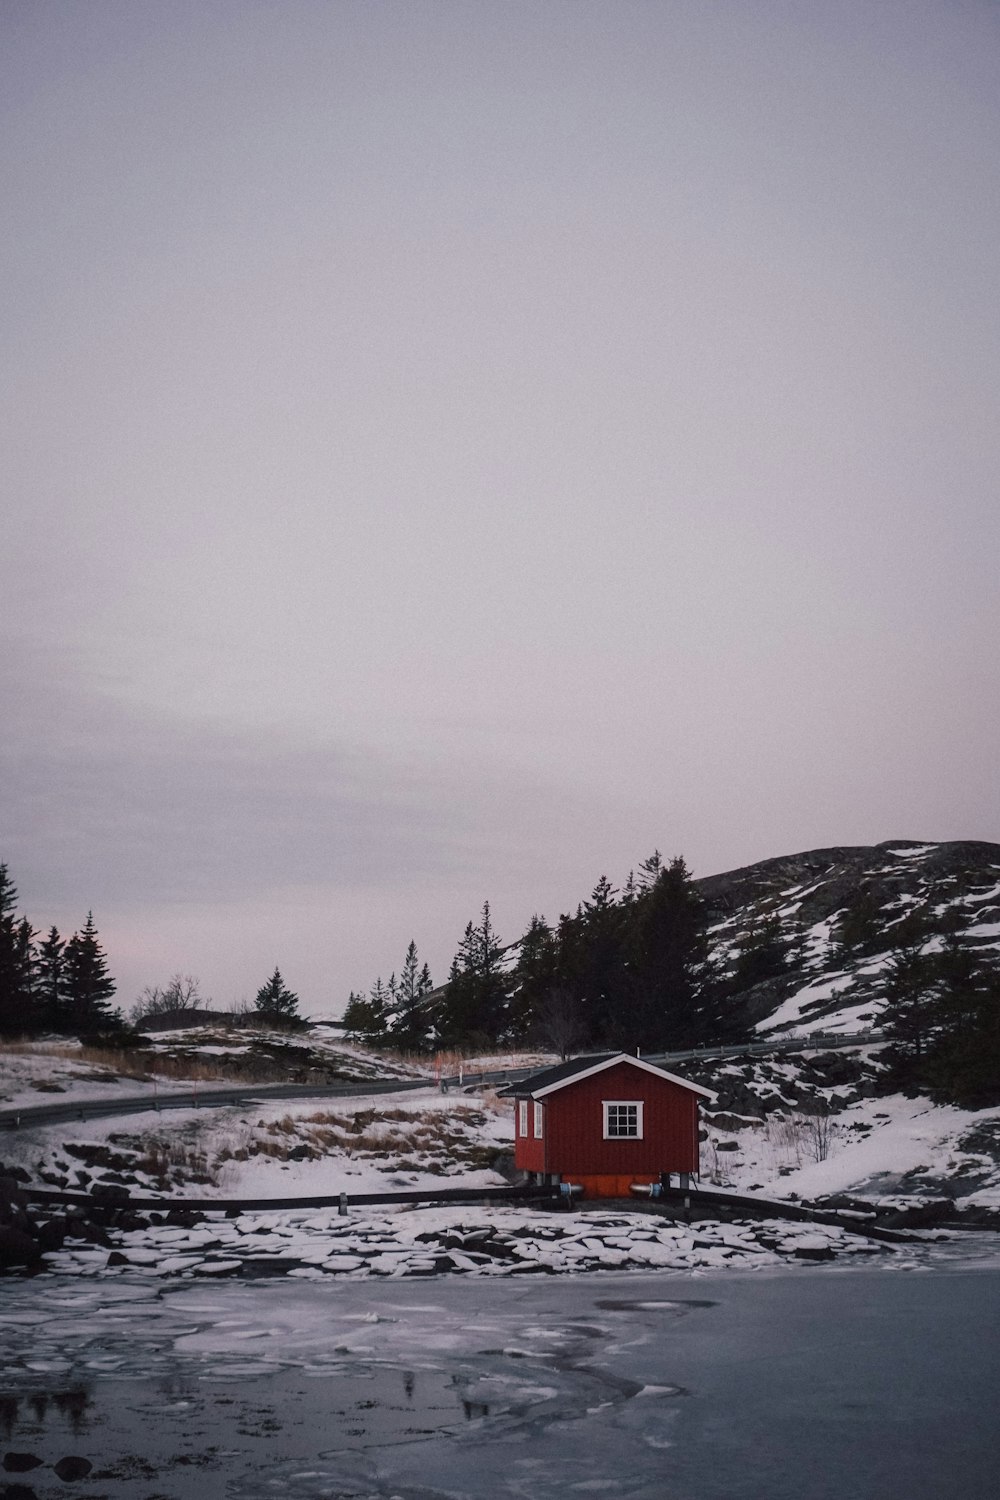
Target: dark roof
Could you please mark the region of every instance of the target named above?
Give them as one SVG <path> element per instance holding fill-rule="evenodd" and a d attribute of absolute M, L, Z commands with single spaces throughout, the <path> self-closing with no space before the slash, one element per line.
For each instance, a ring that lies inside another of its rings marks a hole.
<path fill-rule="evenodd" d="M 567 1079 L 609 1060 L 620 1054 L 612 1052 L 580 1056 L 540 1071 L 510 1085 L 501 1092 L 505 1095 L 516 1097 Z"/>
<path fill-rule="evenodd" d="M 713 1100 L 717 1097 L 712 1091 L 672 1073 L 657 1064 L 620 1051 L 584 1056 L 531 1075 L 501 1091 L 505 1096 L 517 1098 L 533 1097 L 537 1100 L 561 1089 L 578 1077 L 582 1078 L 602 1071 L 612 1065 L 622 1063 L 631 1065 L 638 1070 L 656 1075 L 697 1095 Z"/>

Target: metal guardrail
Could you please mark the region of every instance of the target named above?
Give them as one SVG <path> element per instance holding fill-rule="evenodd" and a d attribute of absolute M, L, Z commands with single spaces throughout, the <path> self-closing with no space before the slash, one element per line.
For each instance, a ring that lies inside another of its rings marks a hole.
<path fill-rule="evenodd" d="M 0 1129 L 17 1129 L 25 1126 L 183 1108 L 216 1107 L 276 1099 L 347 1098 L 370 1094 L 400 1092 L 435 1086 L 436 1081 L 444 1089 L 516 1083 L 542 1070 L 538 1066 L 484 1071 L 462 1071 L 435 1079 L 360 1080 L 336 1085 L 238 1085 L 222 1088 L 195 1088 L 174 1093 L 156 1093 L 105 1100 L 95 1099 L 35 1105 L 0 1111 Z M 722 1058 L 853 1047 L 882 1041 L 881 1032 L 847 1034 L 812 1033 L 808 1036 L 657 1053 L 643 1053 L 643 1060 L 666 1067 L 674 1063 Z"/>
<path fill-rule="evenodd" d="M 307 1197 L 263 1199 L 231 1199 L 131 1196 L 119 1202 L 82 1192 L 64 1191 L 18 1184 L 19 1193 L 30 1202 L 71 1207 L 76 1206 L 105 1211 L 219 1213 L 231 1215 L 235 1213 L 304 1210 L 332 1207 L 344 1210 L 349 1207 L 413 1204 L 507 1202 L 516 1204 L 562 1202 L 559 1187 L 530 1184 L 474 1188 L 431 1189 L 359 1194 L 338 1193 Z"/>
<path fill-rule="evenodd" d="M 16 1129 L 22 1126 L 177 1109 L 222 1107 L 270 1101 L 315 1098 L 349 1098 L 361 1095 L 396 1092 L 429 1087 L 433 1081 L 429 1079 L 395 1079 L 385 1081 L 367 1080 L 334 1085 L 246 1085 L 221 1088 L 195 1088 L 166 1093 L 153 1092 L 148 1094 L 110 1099 L 87 1099 L 14 1108 L 0 1112 L 0 1129 Z"/>

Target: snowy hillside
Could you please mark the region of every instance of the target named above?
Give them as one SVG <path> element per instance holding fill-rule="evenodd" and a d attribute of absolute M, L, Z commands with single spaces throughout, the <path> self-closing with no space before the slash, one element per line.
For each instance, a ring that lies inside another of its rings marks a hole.
<path fill-rule="evenodd" d="M 817 850 L 771 860 L 694 882 L 710 912 L 710 952 L 713 965 L 721 975 L 734 975 L 741 954 L 757 942 L 763 976 L 735 993 L 730 1003 L 748 1036 L 804 1036 L 812 1032 L 851 1033 L 877 1028 L 883 1005 L 885 971 L 901 944 L 926 952 L 938 951 L 949 934 L 988 961 L 1000 965 L 1000 845 L 976 841 L 928 843 L 899 840 L 878 845 Z"/>

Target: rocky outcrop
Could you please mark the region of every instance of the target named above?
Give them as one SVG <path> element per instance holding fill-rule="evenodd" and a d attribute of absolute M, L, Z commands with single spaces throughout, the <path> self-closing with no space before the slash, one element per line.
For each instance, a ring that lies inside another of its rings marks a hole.
<path fill-rule="evenodd" d="M 972 949 L 983 963 L 1000 965 L 1000 845 L 981 841 L 927 843 L 896 839 L 873 846 L 836 846 L 771 859 L 694 882 L 708 911 L 710 955 L 713 969 L 733 986 L 727 1005 L 735 1032 L 777 1034 L 786 1029 L 821 1029 L 840 1012 L 849 1012 L 858 1031 L 877 1025 L 884 989 L 884 969 L 899 946 L 938 946 L 946 937 Z M 766 931 L 771 945 L 764 971 L 741 983 L 740 956 Z M 806 990 L 798 1010 L 785 1003 Z"/>
<path fill-rule="evenodd" d="M 0 1272 L 37 1270 L 41 1265 L 45 1254 L 61 1249 L 68 1240 L 110 1248 L 109 1230 L 135 1230 L 149 1227 L 151 1218 L 129 1209 L 129 1191 L 115 1184 L 96 1184 L 87 1199 L 54 1207 L 33 1201 L 24 1188 L 30 1177 L 23 1168 L 0 1164 Z"/>

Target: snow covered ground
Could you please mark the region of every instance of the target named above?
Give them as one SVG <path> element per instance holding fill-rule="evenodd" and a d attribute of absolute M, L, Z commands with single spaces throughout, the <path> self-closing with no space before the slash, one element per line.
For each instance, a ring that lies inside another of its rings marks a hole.
<path fill-rule="evenodd" d="M 424 1078 L 431 1084 L 434 1068 L 376 1055 L 350 1043 L 334 1028 L 317 1026 L 303 1039 L 299 1034 L 259 1031 L 244 1033 L 208 1028 L 158 1033 L 145 1048 L 113 1054 L 88 1048 L 73 1040 L 43 1040 L 13 1044 L 0 1042 L 0 1109 L 27 1108 L 57 1101 L 60 1095 L 69 1095 L 75 1101 L 103 1101 L 148 1094 L 152 1103 L 160 1096 L 196 1093 L 200 1087 L 252 1084 L 263 1088 L 270 1083 L 353 1083 Z"/>
<path fill-rule="evenodd" d="M 932 1104 L 926 1099 L 893 1094 L 854 1102 L 835 1114 L 819 1116 L 793 1108 L 760 1121 L 744 1121 L 736 1128 L 709 1127 L 707 1140 L 702 1145 L 702 1171 L 708 1183 L 777 1198 L 819 1199 L 826 1195 L 847 1194 L 881 1203 L 951 1196 L 957 1207 L 981 1207 L 1000 1211 L 1000 1108 L 972 1111 Z"/>
<path fill-rule="evenodd" d="M 91 1061 L 78 1042 L 61 1041 L 57 1043 L 36 1042 L 0 1045 L 0 1109 L 25 1108 L 57 1101 L 62 1094 L 76 1100 L 105 1100 L 148 1093 L 152 1102 L 158 1094 L 191 1094 L 192 1078 L 173 1078 L 163 1075 L 157 1076 L 142 1070 L 135 1074 L 121 1072 L 109 1063 Z"/>
<path fill-rule="evenodd" d="M 442 1093 L 429 1079 L 427 1088 L 387 1094 L 358 1094 L 348 1099 L 268 1100 L 263 1089 L 252 1102 L 212 1109 L 196 1108 L 22 1128 L 6 1135 L 0 1157 L 27 1170 L 40 1183 L 73 1189 L 98 1181 L 125 1183 L 134 1193 L 241 1199 L 391 1191 L 458 1185 L 480 1187 L 502 1184 L 503 1155 L 513 1150 L 511 1105 L 491 1091 Z M 835 1071 L 823 1073 L 823 1058 L 730 1059 L 715 1064 L 707 1081 L 726 1104 L 705 1112 L 701 1155 L 703 1183 L 772 1197 L 814 1199 L 829 1194 L 850 1194 L 886 1203 L 952 1196 L 957 1206 L 1000 1210 L 1000 1109 L 965 1111 L 899 1095 L 873 1096 L 870 1081 L 878 1076 L 877 1051 L 862 1049 L 826 1061 Z M 34 1047 L 0 1049 L 0 1095 L 19 1105 L 150 1093 L 151 1107 L 159 1095 L 192 1093 L 191 1080 L 118 1076 L 110 1065 L 83 1061 L 79 1049 Z M 363 1077 L 376 1075 L 382 1059 L 338 1042 L 338 1051 Z M 470 1060 L 470 1069 L 497 1064 L 526 1065 L 521 1056 Z"/>
<path fill-rule="evenodd" d="M 504 1206 L 350 1211 L 275 1211 L 205 1219 L 110 1230 L 110 1245 L 72 1239 L 45 1257 L 47 1269 L 77 1277 L 224 1278 L 281 1274 L 304 1279 L 410 1277 L 446 1273 L 477 1277 L 643 1268 L 678 1272 L 861 1256 L 895 1265 L 900 1252 L 842 1229 L 781 1221 L 683 1224 L 638 1211 L 608 1213 L 599 1205 L 562 1213 Z M 430 1084 L 424 1089 L 336 1098 L 256 1099 L 236 1105 L 27 1126 L 6 1134 L 0 1156 L 39 1183 L 80 1191 L 101 1183 L 125 1185 L 134 1197 L 163 1196 L 166 1208 L 191 1198 L 233 1201 L 502 1186 L 512 1147 L 512 1105 L 489 1091 L 443 1093 Z M 1000 1210 L 1000 1110 L 964 1111 L 897 1096 L 871 1097 L 864 1086 L 873 1075 L 869 1063 L 783 1058 L 720 1061 L 712 1082 L 730 1101 L 728 1108 L 707 1110 L 702 1155 L 703 1183 L 773 1198 L 813 1200 L 840 1193 L 875 1205 L 903 1207 L 945 1196 L 956 1206 Z M 135 1088 L 135 1080 L 99 1079 L 72 1057 L 17 1053 L 4 1058 L 5 1077 L 18 1089 L 43 1077 L 90 1098 L 90 1089 Z M 764 1102 L 764 1116 L 745 1112 Z"/>
<path fill-rule="evenodd" d="M 494 1276 L 630 1269 L 684 1271 L 772 1266 L 786 1262 L 831 1260 L 836 1256 L 875 1258 L 897 1254 L 897 1247 L 833 1226 L 772 1221 L 685 1225 L 640 1212 L 549 1212 L 492 1205 L 409 1208 L 392 1212 L 355 1210 L 343 1217 L 335 1210 L 253 1212 L 231 1219 L 216 1214 L 190 1227 L 166 1224 L 131 1232 L 113 1231 L 114 1252 L 102 1246 L 75 1244 L 46 1257 L 47 1269 L 65 1274 L 109 1276 L 138 1272 L 155 1278 L 289 1275 L 310 1280 L 334 1276 L 394 1278 L 444 1274 Z"/>
<path fill-rule="evenodd" d="M 3 1141 L 2 1152 L 8 1163 L 26 1168 L 47 1185 L 74 1190 L 96 1181 L 124 1183 L 137 1195 L 168 1193 L 170 1197 L 281 1198 L 458 1186 L 479 1187 L 503 1185 L 506 1179 L 490 1166 L 492 1159 L 512 1147 L 510 1105 L 488 1092 L 481 1098 L 427 1089 L 336 1099 L 323 1098 L 268 1101 L 264 1094 L 238 1106 L 187 1109 L 47 1125 L 26 1126 Z"/>

